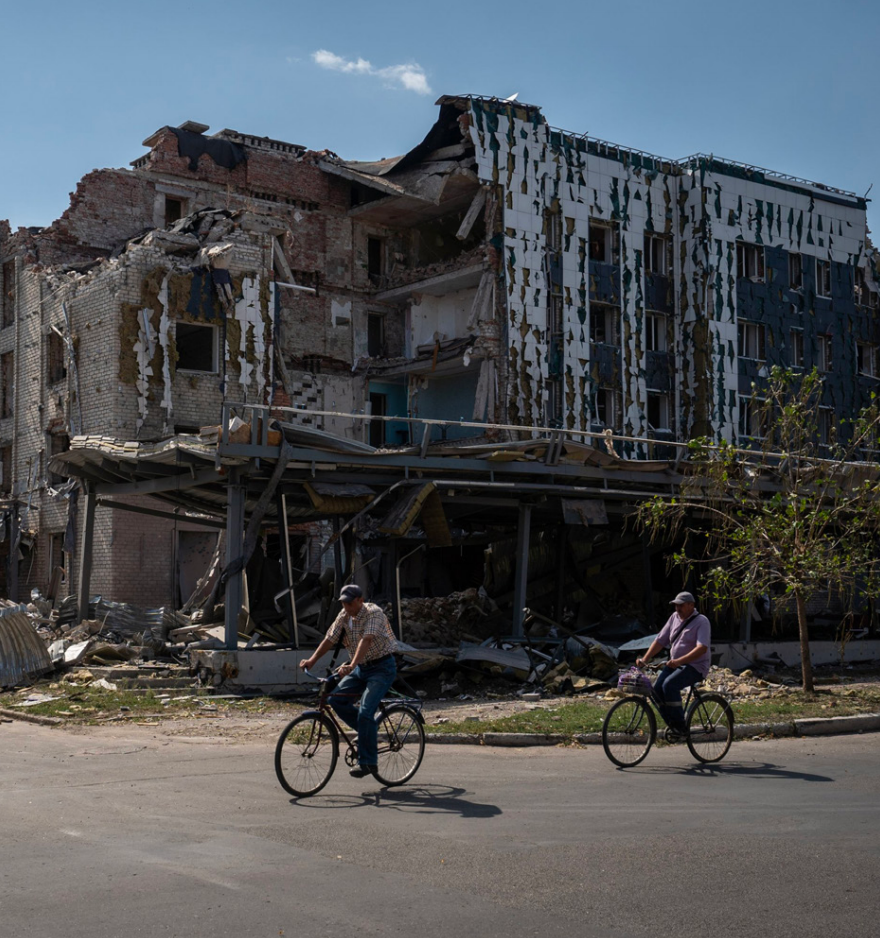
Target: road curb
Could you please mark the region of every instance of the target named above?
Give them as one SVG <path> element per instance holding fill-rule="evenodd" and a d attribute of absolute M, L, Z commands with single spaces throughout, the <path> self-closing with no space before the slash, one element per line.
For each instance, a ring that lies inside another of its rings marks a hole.
<path fill-rule="evenodd" d="M 55 717 L 56 718 L 25 713 L 0 707 L 0 716 L 26 722 L 49 726 L 56 726 L 64 722 L 61 718 Z"/>
<path fill-rule="evenodd" d="M 787 722 L 743 724 L 734 725 L 734 739 L 747 739 L 762 736 L 782 737 L 834 735 L 880 731 L 880 714 L 865 714 L 852 716 L 824 718 L 802 718 Z M 599 732 L 575 734 L 570 737 L 559 734 L 542 734 L 487 732 L 470 734 L 460 733 L 426 733 L 426 742 L 434 744 L 479 745 L 486 746 L 517 747 L 552 746 L 573 743 L 580 745 L 592 745 L 601 744 L 602 738 Z"/>

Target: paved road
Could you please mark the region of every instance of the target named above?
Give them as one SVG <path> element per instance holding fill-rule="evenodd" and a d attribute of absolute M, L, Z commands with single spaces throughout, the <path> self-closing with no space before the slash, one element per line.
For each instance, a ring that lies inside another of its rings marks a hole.
<path fill-rule="evenodd" d="M 459 936 L 740 936 L 873 938 L 880 928 L 880 735 L 737 743 L 721 768 L 696 768 L 684 747 L 655 750 L 637 770 L 616 771 L 599 750 L 525 749 L 431 746 L 415 786 L 387 791 L 339 772 L 322 795 L 296 803 L 275 783 L 270 746 L 163 738 L 144 728 L 80 735 L 19 723 L 0 725 L 0 934 L 5 938 L 72 938 L 340 936 L 344 934 L 444 938 Z"/>

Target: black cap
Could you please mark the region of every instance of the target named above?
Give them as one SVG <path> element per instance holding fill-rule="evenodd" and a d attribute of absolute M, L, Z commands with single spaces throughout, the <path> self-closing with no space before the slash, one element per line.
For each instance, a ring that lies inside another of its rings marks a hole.
<path fill-rule="evenodd" d="M 363 590 L 356 584 L 349 584 L 344 586 L 340 593 L 339 598 L 340 601 L 346 603 L 351 602 L 356 599 L 363 597 Z"/>

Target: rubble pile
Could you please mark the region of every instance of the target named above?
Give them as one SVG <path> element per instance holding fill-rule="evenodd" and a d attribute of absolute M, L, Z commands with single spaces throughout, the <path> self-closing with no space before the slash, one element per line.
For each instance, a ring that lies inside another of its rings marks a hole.
<path fill-rule="evenodd" d="M 400 602 L 404 641 L 414 646 L 425 645 L 456 646 L 462 641 L 482 641 L 493 629 L 493 615 L 497 608 L 483 589 L 471 588 L 445 597 L 425 598 L 405 598 Z M 393 606 L 389 603 L 383 609 L 393 622 Z"/>

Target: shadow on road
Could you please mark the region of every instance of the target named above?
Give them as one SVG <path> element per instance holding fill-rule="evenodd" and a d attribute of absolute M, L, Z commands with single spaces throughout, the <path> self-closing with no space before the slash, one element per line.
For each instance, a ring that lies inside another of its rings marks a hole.
<path fill-rule="evenodd" d="M 422 814 L 455 814 L 465 818 L 488 818 L 500 815 L 502 811 L 498 806 L 469 800 L 463 797 L 466 793 L 466 789 L 435 785 L 388 789 L 360 796 L 344 795 L 319 795 L 306 798 L 291 798 L 290 803 L 300 806 L 326 809 L 353 808 L 368 806 Z"/>
<path fill-rule="evenodd" d="M 799 780 L 811 782 L 834 782 L 833 778 L 828 776 L 789 770 L 771 763 L 728 763 L 716 765 L 707 764 L 686 767 L 664 766 L 640 766 L 635 770 L 644 774 L 660 773 L 704 777 L 739 777 L 761 779 L 776 779 Z M 624 770 L 618 768 L 618 771 L 632 772 L 632 769 Z"/>

